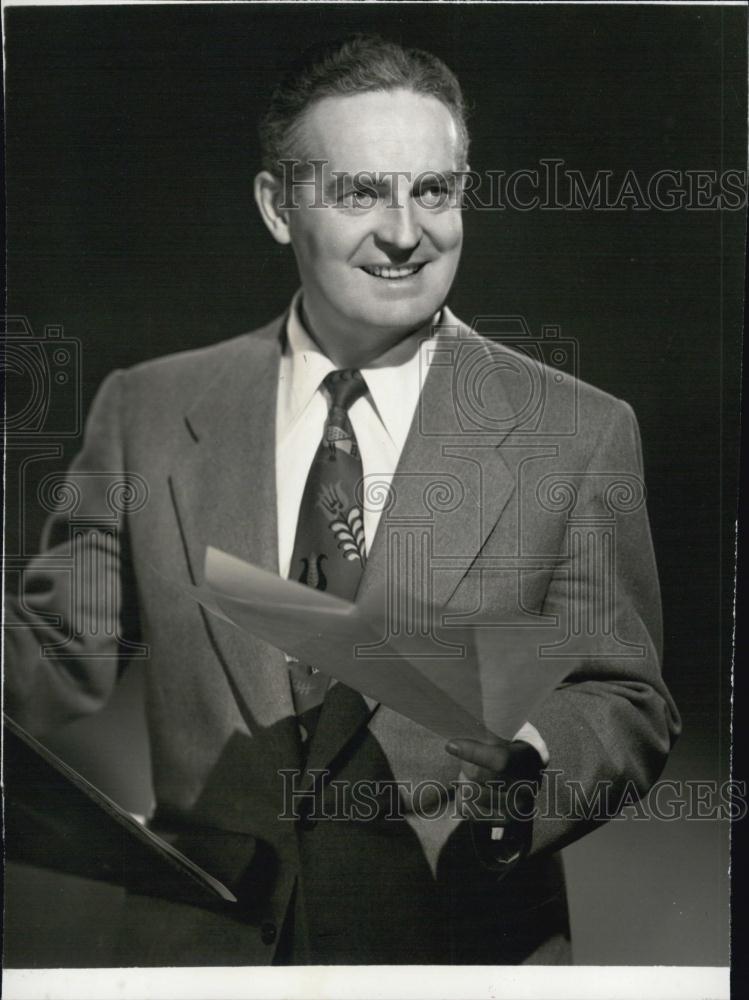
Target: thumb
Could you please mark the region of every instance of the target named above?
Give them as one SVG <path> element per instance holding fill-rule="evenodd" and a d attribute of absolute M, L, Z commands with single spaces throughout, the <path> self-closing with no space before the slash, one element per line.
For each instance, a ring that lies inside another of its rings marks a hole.
<path fill-rule="evenodd" d="M 459 758 L 470 765 L 474 765 L 478 768 L 489 772 L 490 776 L 504 771 L 510 758 L 509 745 L 503 741 L 494 744 L 490 744 L 467 738 L 449 740 L 445 748 L 448 753 Z M 468 771 L 465 766 L 464 770 L 468 776 Z"/>

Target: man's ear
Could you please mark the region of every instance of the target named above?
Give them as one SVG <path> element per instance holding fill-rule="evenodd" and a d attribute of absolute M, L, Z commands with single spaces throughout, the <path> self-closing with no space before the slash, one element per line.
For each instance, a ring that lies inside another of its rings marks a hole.
<path fill-rule="evenodd" d="M 282 204 L 283 194 L 281 181 L 268 171 L 261 171 L 254 179 L 254 197 L 261 216 L 266 226 L 275 240 L 281 244 L 289 244 L 291 240 L 288 221 L 288 209 L 278 207 Z"/>

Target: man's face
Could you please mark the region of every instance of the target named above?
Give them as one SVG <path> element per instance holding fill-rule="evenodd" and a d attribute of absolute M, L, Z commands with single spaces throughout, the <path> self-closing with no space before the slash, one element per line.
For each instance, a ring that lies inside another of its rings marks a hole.
<path fill-rule="evenodd" d="M 310 186 L 295 185 L 293 201 L 299 206 L 289 211 L 289 231 L 302 282 L 305 312 L 314 328 L 361 338 L 362 344 L 387 346 L 395 334 L 412 330 L 428 322 L 444 302 L 458 267 L 462 242 L 462 216 L 453 187 L 460 180 L 452 174 L 462 168 L 459 135 L 451 113 L 439 100 L 404 90 L 320 99 L 307 113 L 300 138 L 307 158 L 326 161 L 322 171 L 324 207 L 313 207 L 318 193 Z"/>

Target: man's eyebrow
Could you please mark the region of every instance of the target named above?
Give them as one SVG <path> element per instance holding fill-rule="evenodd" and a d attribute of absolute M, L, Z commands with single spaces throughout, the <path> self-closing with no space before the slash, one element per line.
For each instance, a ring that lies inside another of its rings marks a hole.
<path fill-rule="evenodd" d="M 332 175 L 326 182 L 324 186 L 324 192 L 328 195 L 338 194 L 353 187 L 358 187 L 369 191 L 374 190 L 380 191 L 386 188 L 386 183 L 373 172 L 369 171 L 359 171 L 353 174 L 343 171 L 334 171 Z"/>
<path fill-rule="evenodd" d="M 324 194 L 329 195 L 338 194 L 353 187 L 358 187 L 367 191 L 388 192 L 392 186 L 394 175 L 403 176 L 404 171 L 359 171 L 353 174 L 345 171 L 334 171 L 324 185 Z M 409 178 L 409 181 L 422 183 L 434 180 L 444 180 L 449 186 L 453 185 L 466 171 L 451 169 L 449 170 L 424 170 Z"/>
<path fill-rule="evenodd" d="M 463 175 L 465 171 L 451 169 L 449 170 L 426 170 L 419 174 L 414 180 L 422 182 L 433 180 L 445 181 L 448 185 L 452 184 Z"/>

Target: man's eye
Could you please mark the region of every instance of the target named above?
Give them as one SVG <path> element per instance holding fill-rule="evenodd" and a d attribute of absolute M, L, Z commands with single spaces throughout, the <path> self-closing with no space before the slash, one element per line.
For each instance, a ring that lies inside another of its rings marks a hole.
<path fill-rule="evenodd" d="M 450 193 L 447 186 L 438 183 L 423 185 L 416 194 L 416 199 L 424 208 L 435 208 L 442 207 L 448 203 Z"/>
<path fill-rule="evenodd" d="M 367 209 L 372 208 L 376 202 L 376 195 L 371 189 L 352 189 L 344 194 L 339 203 L 344 207 L 348 208 Z"/>

